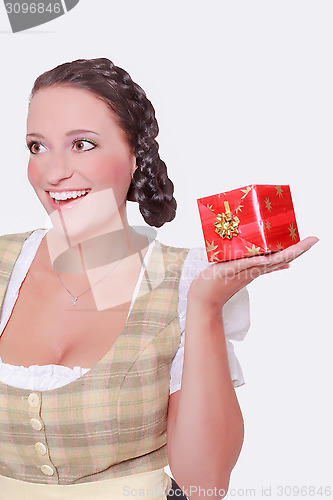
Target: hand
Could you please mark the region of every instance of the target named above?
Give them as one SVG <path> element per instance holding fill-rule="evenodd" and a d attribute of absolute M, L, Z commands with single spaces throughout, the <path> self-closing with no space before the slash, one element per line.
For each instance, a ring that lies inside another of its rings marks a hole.
<path fill-rule="evenodd" d="M 290 266 L 290 262 L 297 258 L 319 241 L 317 237 L 308 237 L 298 243 L 278 252 L 271 254 L 251 257 L 225 262 L 217 262 L 206 267 L 191 283 L 188 294 L 188 299 L 209 307 L 220 308 L 236 293 L 251 282 L 258 276 L 282 269 L 286 269 Z"/>

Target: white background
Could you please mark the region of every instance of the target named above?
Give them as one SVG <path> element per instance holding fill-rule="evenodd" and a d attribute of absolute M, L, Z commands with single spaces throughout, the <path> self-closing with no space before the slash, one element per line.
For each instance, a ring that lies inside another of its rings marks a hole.
<path fill-rule="evenodd" d="M 247 383 L 236 390 L 245 418 L 246 431 L 243 449 L 231 477 L 229 496 L 262 498 L 262 486 L 272 498 L 281 498 L 277 486 L 327 486 L 332 478 L 332 406 L 331 402 L 332 364 L 331 278 L 332 176 L 332 24 L 333 6 L 331 1 L 283 0 L 188 1 L 128 0 L 80 0 L 79 4 L 65 16 L 26 32 L 12 34 L 4 6 L 0 4 L 0 105 L 1 159 L 0 234 L 26 231 L 46 226 L 46 215 L 26 177 L 28 154 L 25 148 L 26 116 L 29 94 L 35 78 L 41 73 L 61 63 L 79 58 L 107 57 L 126 70 L 146 91 L 155 108 L 160 127 L 160 152 L 174 183 L 178 209 L 176 219 L 158 230 L 158 239 L 167 244 L 190 247 L 205 245 L 195 199 L 251 184 L 287 184 L 291 187 L 300 236 L 317 235 L 321 241 L 287 270 L 260 278 L 250 285 L 252 326 L 245 340 L 234 345 Z M 131 224 L 144 224 L 135 204 L 128 203 Z M 303 498 L 327 498 L 323 490 L 323 496 L 306 494 Z"/>

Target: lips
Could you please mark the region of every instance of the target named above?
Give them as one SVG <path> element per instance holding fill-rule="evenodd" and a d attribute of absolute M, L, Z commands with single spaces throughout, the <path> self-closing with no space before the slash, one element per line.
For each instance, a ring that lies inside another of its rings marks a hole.
<path fill-rule="evenodd" d="M 70 198 L 66 200 L 59 200 L 58 199 L 59 203 L 56 202 L 54 198 L 51 197 L 48 191 L 46 192 L 47 194 L 47 198 L 52 209 L 57 210 L 62 210 L 69 209 L 83 201 L 84 198 L 89 194 L 90 190 L 85 194 L 80 196 L 74 199 Z"/>

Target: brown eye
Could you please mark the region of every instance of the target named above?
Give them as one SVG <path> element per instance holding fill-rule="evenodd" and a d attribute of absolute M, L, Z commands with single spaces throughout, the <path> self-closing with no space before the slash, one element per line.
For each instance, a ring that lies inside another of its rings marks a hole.
<path fill-rule="evenodd" d="M 73 146 L 76 151 L 81 151 L 79 152 L 89 151 L 93 149 L 97 146 L 96 144 L 90 141 L 86 140 L 76 140 L 73 142 Z"/>
<path fill-rule="evenodd" d="M 77 143 L 75 144 L 78 150 L 82 150 L 84 149 L 84 145 L 83 141 L 77 141 L 79 142 L 75 142 Z"/>
<path fill-rule="evenodd" d="M 31 142 L 28 146 L 29 149 L 32 154 L 38 154 L 42 152 L 41 148 L 45 148 L 41 143 L 33 142 Z"/>

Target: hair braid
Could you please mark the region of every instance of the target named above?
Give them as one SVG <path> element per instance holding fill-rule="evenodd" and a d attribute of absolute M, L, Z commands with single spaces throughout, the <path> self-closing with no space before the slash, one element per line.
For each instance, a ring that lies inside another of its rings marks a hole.
<path fill-rule="evenodd" d="M 173 196 L 174 186 L 167 173 L 167 168 L 159 155 L 159 146 L 156 140 L 159 130 L 154 108 L 141 87 L 131 79 L 130 75 L 123 69 L 117 66 L 107 58 L 98 58 L 96 59 L 79 59 L 72 62 L 65 63 L 40 75 L 35 81 L 30 98 L 42 87 L 53 85 L 66 85 L 83 88 L 91 92 L 106 103 L 118 117 L 119 124 L 126 134 L 130 146 L 136 158 L 137 167 L 134 173 L 127 195 L 127 200 L 138 202 L 140 212 L 148 225 L 159 227 L 175 218 L 177 203 Z"/>

